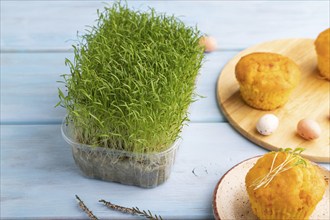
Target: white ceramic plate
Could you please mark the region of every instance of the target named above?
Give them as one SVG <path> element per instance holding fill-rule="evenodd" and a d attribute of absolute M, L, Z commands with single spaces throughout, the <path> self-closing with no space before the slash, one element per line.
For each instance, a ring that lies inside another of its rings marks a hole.
<path fill-rule="evenodd" d="M 229 219 L 242 220 L 250 219 L 257 220 L 257 217 L 253 214 L 245 187 L 245 177 L 247 173 L 252 167 L 260 157 L 260 156 L 243 161 L 232 168 L 225 174 L 223 176 L 218 183 L 214 191 L 213 198 L 213 212 L 216 220 L 227 220 Z M 330 191 L 329 184 L 322 201 L 320 201 L 310 219 L 330 219 L 330 196 L 329 198 Z M 320 167 L 325 177 L 329 179 L 330 172 L 324 168 Z"/>

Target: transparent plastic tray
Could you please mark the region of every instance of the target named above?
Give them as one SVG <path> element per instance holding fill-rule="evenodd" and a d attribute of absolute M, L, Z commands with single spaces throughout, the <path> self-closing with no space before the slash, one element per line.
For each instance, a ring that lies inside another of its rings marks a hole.
<path fill-rule="evenodd" d="M 169 178 L 174 160 L 175 162 L 176 153 L 180 144 L 180 139 L 177 140 L 170 148 L 165 151 L 158 153 L 144 154 L 140 154 L 100 147 L 96 147 L 76 142 L 73 133 L 73 127 L 71 123 L 68 124 L 66 119 L 64 119 L 61 128 L 62 135 L 66 142 L 72 146 L 72 152 L 75 163 L 86 176 L 91 178 L 100 179 L 107 181 L 117 182 L 128 185 L 134 185 L 146 188 L 153 188 L 163 183 Z"/>

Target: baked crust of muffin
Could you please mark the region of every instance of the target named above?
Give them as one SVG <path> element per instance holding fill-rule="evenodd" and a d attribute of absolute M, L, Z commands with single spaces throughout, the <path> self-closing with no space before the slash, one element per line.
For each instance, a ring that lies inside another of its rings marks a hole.
<path fill-rule="evenodd" d="M 300 156 L 292 157 L 291 153 L 285 152 L 270 152 L 259 159 L 255 165 L 250 169 L 245 179 L 246 187 L 252 208 L 253 212 L 261 219 L 307 219 L 311 215 L 319 201 L 321 201 L 327 187 L 327 183 L 319 169 L 321 169 L 306 159 L 303 159 L 306 163 L 297 164 L 301 158 Z M 273 167 L 274 169 L 282 164 L 286 160 L 291 161 L 283 167 L 284 172 L 280 172 L 274 176 L 268 184 L 266 184 L 267 182 L 260 186 L 261 179 L 267 175 Z"/>
<path fill-rule="evenodd" d="M 252 107 L 263 110 L 272 110 L 284 105 L 287 101 L 293 89 L 296 87 L 300 80 L 301 76 L 301 72 L 297 64 L 287 57 L 275 53 L 261 52 L 252 53 L 245 56 L 240 59 L 235 68 L 235 72 L 236 78 L 240 85 L 241 96 L 246 103 Z"/>
<path fill-rule="evenodd" d="M 330 28 L 329 28 L 320 33 L 314 43 L 317 55 L 318 62 L 318 66 L 320 73 L 320 75 L 324 77 L 328 80 L 330 80 Z"/>

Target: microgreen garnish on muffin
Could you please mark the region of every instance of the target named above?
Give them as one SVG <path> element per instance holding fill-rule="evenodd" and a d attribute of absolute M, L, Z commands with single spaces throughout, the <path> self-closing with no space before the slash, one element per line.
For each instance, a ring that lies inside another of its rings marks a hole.
<path fill-rule="evenodd" d="M 270 152 L 260 157 L 247 174 L 245 178 L 245 184 L 252 210 L 255 215 L 260 219 L 286 220 L 297 219 L 309 219 L 316 206 L 322 199 L 328 184 L 324 177 L 323 171 L 317 165 L 312 163 L 307 159 L 300 156 L 304 149 L 300 148 L 293 149 L 292 148 L 281 149 L 277 152 Z"/>
<path fill-rule="evenodd" d="M 307 166 L 307 165 L 306 161 L 299 155 L 306 149 L 302 148 L 298 148 L 294 149 L 290 148 L 284 148 L 286 149 L 281 148 L 278 152 L 275 152 L 274 151 L 275 155 L 272 162 L 271 167 L 268 173 L 264 176 L 257 178 L 250 186 L 250 187 L 254 187 L 254 191 L 255 190 L 261 187 L 267 187 L 268 184 L 273 180 L 275 176 L 292 168 L 295 166 L 302 165 Z M 281 163 L 278 166 L 274 167 L 275 163 L 277 157 L 280 152 L 284 152 L 287 153 L 286 159 Z M 296 162 L 292 163 L 290 163 L 294 161 Z"/>

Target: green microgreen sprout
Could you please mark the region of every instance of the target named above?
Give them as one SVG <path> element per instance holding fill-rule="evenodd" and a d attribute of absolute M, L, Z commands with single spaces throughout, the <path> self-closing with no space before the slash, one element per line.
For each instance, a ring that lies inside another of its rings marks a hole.
<path fill-rule="evenodd" d="M 272 180 L 273 180 L 275 176 L 292 168 L 299 165 L 307 166 L 307 162 L 299 155 L 306 149 L 302 148 L 297 148 L 293 150 L 292 148 L 280 148 L 278 152 L 274 152 L 275 154 L 269 171 L 265 176 L 257 178 L 251 185 L 250 187 L 254 187 L 254 191 L 255 190 L 261 187 L 267 187 Z M 275 162 L 279 152 L 284 152 L 286 153 L 286 157 L 284 161 L 278 165 L 279 166 L 274 167 Z"/>
<path fill-rule="evenodd" d="M 203 49 L 199 44 L 200 33 L 196 27 L 188 27 L 175 17 L 156 13 L 153 8 L 146 12 L 133 11 L 126 6 L 117 2 L 110 6 L 106 6 L 102 12 L 97 11 L 98 18 L 95 25 L 88 28 L 85 34 L 78 36 L 78 43 L 73 45 L 74 55 L 74 60 L 65 59 L 65 63 L 70 69 L 71 74 L 64 75 L 63 80 L 67 89 L 67 95 L 59 89 L 60 105 L 66 108 L 69 120 L 74 124 L 74 137 L 81 143 L 96 146 L 139 153 L 161 152 L 167 149 L 178 138 L 183 126 L 188 120 L 188 107 L 196 98 L 194 92 L 196 79 L 203 60 Z"/>

